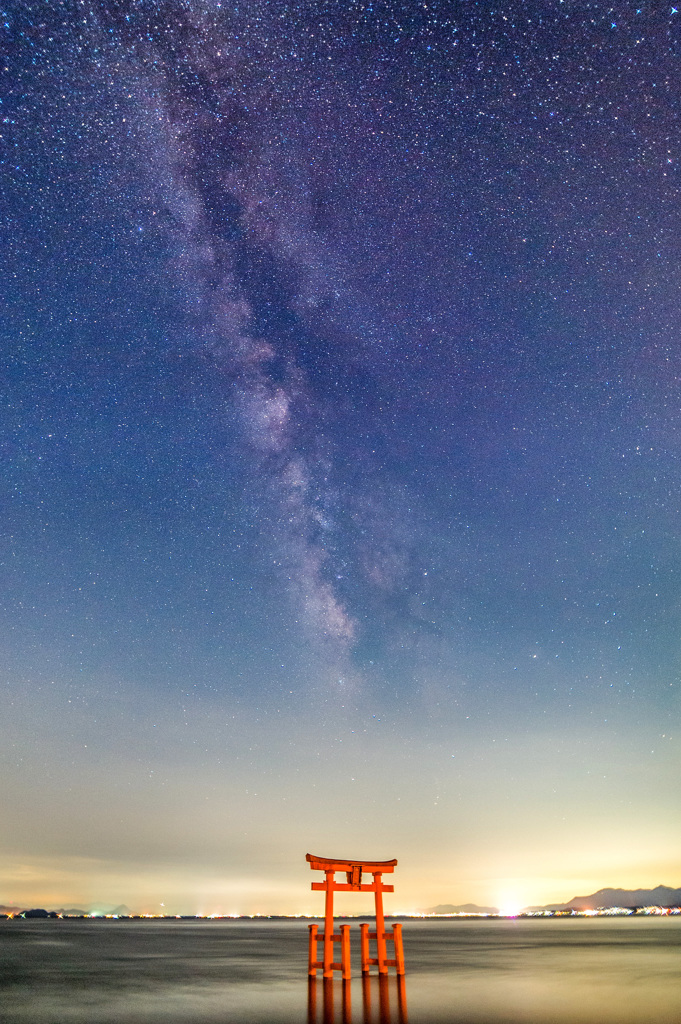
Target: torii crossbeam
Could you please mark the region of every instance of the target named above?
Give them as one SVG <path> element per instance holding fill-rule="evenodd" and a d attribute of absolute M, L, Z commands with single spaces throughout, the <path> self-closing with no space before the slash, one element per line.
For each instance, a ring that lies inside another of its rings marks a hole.
<path fill-rule="evenodd" d="M 344 979 L 350 979 L 350 944 L 349 925 L 341 925 L 339 934 L 334 933 L 333 894 L 337 891 L 374 892 L 375 896 L 376 929 L 371 933 L 369 923 L 360 924 L 362 973 L 367 974 L 371 965 L 377 965 L 379 974 L 388 974 L 388 966 L 394 966 L 398 975 L 405 974 L 401 924 L 393 924 L 392 934 L 386 934 L 383 905 L 383 892 L 394 892 L 393 886 L 384 884 L 381 877 L 385 873 L 393 873 L 398 860 L 374 861 L 327 858 L 307 854 L 306 858 L 312 870 L 324 871 L 326 877 L 324 882 L 312 882 L 311 890 L 326 891 L 324 935 L 318 936 L 318 925 L 309 925 L 309 976 L 315 976 L 318 968 L 322 968 L 324 978 L 333 978 L 333 970 L 340 970 Z M 333 959 L 333 942 L 341 942 L 341 961 L 336 963 Z M 387 959 L 386 940 L 393 941 L 395 955 L 393 959 Z M 323 960 L 317 960 L 317 942 L 323 938 Z M 345 872 L 347 882 L 335 882 L 335 872 Z M 370 957 L 370 939 L 376 939 L 376 957 Z M 362 873 L 372 874 L 372 883 L 362 883 Z"/>

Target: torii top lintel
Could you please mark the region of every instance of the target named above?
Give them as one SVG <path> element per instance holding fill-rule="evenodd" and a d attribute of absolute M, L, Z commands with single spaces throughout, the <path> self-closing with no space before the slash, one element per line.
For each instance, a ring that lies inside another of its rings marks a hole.
<path fill-rule="evenodd" d="M 397 863 L 397 859 L 385 861 L 373 861 L 345 859 L 338 859 L 319 857 L 308 853 L 305 858 L 310 864 L 312 870 L 350 872 L 357 868 L 368 873 L 392 873 Z"/>

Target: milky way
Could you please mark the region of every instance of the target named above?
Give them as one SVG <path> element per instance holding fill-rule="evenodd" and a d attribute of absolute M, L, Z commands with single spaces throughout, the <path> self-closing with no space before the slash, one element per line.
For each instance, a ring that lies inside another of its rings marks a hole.
<path fill-rule="evenodd" d="M 207 839 L 180 843 L 166 882 L 184 908 L 204 899 L 181 874 L 190 863 L 227 878 L 223 907 L 253 907 L 246 876 L 262 858 L 294 886 L 271 897 L 275 906 L 298 906 L 295 860 L 301 839 L 383 848 L 388 833 L 413 865 L 408 898 L 418 905 L 417 864 L 422 863 L 435 901 L 559 898 L 563 876 L 578 888 L 666 884 L 678 837 L 669 823 L 678 768 L 679 538 L 679 104 L 680 16 L 670 7 L 576 3 L 168 3 L 16 3 L 5 10 L 3 326 L 3 702 L 13 835 L 57 812 L 61 824 L 51 845 L 33 833 L 11 850 L 13 879 L 80 872 L 124 892 L 174 846 L 174 819 Z M 621 853 L 629 819 L 642 820 L 655 842 Z"/>

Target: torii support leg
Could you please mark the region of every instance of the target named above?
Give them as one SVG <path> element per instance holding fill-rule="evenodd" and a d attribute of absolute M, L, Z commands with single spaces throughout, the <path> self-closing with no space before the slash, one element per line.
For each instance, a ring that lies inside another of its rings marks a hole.
<path fill-rule="evenodd" d="M 318 935 L 318 924 L 309 924 L 308 976 L 314 980 L 318 968 L 323 968 L 323 977 L 332 978 L 334 970 L 341 970 L 343 981 L 349 981 L 351 977 L 350 938 L 350 925 L 345 924 L 340 925 L 340 934 L 332 933 L 332 941 L 340 944 L 340 961 L 332 961 L 329 967 L 329 974 L 324 969 L 324 961 L 319 961 L 317 957 L 318 941 L 325 938 Z"/>
<path fill-rule="evenodd" d="M 370 946 L 369 931 L 370 927 L 368 922 L 362 922 L 360 924 L 361 964 L 361 970 L 363 975 L 368 975 L 370 970 Z"/>
<path fill-rule="evenodd" d="M 345 924 L 340 926 L 340 933 L 341 955 L 340 961 L 343 981 L 349 981 L 351 977 L 350 948 L 350 925 Z"/>
<path fill-rule="evenodd" d="M 326 879 L 325 908 L 325 921 L 323 951 L 323 978 L 333 978 L 333 941 L 334 919 L 333 911 L 334 871 L 327 870 L 325 873 Z"/>
<path fill-rule="evenodd" d="M 401 923 L 395 923 L 393 926 L 393 936 L 395 956 L 395 964 L 397 976 L 405 976 L 405 967 Z"/>
<path fill-rule="evenodd" d="M 395 966 L 397 975 L 403 977 L 405 973 L 405 967 L 402 934 L 402 926 L 399 922 L 392 925 L 392 934 L 384 932 L 385 942 L 392 941 L 394 946 L 394 959 L 384 959 L 385 973 L 388 973 L 388 966 Z M 371 959 L 370 950 L 370 940 L 375 937 L 378 945 L 378 925 L 376 932 L 371 932 L 369 922 L 361 922 L 360 929 L 361 970 L 364 977 L 369 976 L 371 964 L 379 964 L 378 956 Z M 387 956 L 387 950 L 384 946 L 384 952 Z"/>
<path fill-rule="evenodd" d="M 316 978 L 317 964 L 318 924 L 308 924 L 309 934 L 308 971 L 308 975 L 313 978 Z"/>
<path fill-rule="evenodd" d="M 381 886 L 381 873 L 374 872 L 373 877 L 376 884 L 375 897 L 376 932 L 377 954 L 377 962 L 379 974 L 387 974 L 388 970 L 386 963 L 387 956 L 385 934 L 385 928 L 382 893 Z"/>

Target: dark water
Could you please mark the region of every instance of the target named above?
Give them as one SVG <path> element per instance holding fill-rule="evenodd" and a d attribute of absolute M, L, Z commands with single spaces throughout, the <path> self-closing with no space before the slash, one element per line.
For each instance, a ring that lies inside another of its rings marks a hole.
<path fill-rule="evenodd" d="M 5 1024 L 231 1024 L 308 1024 L 384 1024 L 452 1022 L 469 1024 L 681 1024 L 681 918 L 404 922 L 407 974 L 402 994 L 393 975 L 382 988 L 375 977 L 364 989 L 357 965 L 353 964 L 353 981 L 344 993 L 340 980 L 325 988 L 320 978 L 310 994 L 307 979 L 307 928 L 305 922 L 0 921 L 0 1020 Z M 358 928 L 353 926 L 353 956 L 358 950 Z"/>

